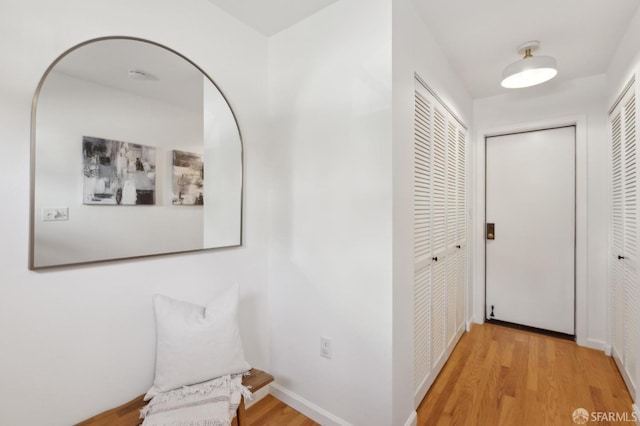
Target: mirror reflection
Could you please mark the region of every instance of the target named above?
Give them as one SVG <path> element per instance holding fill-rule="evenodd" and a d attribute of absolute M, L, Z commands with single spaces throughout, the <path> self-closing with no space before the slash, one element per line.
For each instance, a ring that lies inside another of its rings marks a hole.
<path fill-rule="evenodd" d="M 127 38 L 107 38 L 85 43 L 61 56 L 44 76 L 34 102 L 32 138 L 32 235 L 30 268 L 36 268 L 241 245 L 242 185 L 242 145 L 240 133 L 233 113 L 221 92 L 200 69 L 177 53 L 151 42 Z"/>

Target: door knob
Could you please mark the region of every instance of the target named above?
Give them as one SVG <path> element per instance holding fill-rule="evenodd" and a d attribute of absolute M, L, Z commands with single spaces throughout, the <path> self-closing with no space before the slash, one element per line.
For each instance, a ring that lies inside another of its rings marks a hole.
<path fill-rule="evenodd" d="M 617 256 L 617 257 L 619 260 L 624 259 L 625 259 L 625 257 L 620 255 Z"/>

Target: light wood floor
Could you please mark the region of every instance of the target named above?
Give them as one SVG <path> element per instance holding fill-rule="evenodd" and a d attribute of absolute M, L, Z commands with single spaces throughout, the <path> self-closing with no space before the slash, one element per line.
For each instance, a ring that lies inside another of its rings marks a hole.
<path fill-rule="evenodd" d="M 418 426 L 452 425 L 457 426 L 529 426 L 574 425 L 572 414 L 575 409 L 584 408 L 589 411 L 631 413 L 631 398 L 613 361 L 601 352 L 576 346 L 574 342 L 490 324 L 474 325 L 471 331 L 463 336 L 418 409 Z M 314 426 L 316 423 L 272 396 L 268 395 L 246 410 L 248 426 Z M 110 411 L 107 418 L 100 414 L 86 425 L 125 426 L 139 425 L 138 411 L 144 404 L 140 398 Z M 598 425 L 607 425 L 611 423 L 602 422 Z"/>
<path fill-rule="evenodd" d="M 535 426 L 574 425 L 572 414 L 575 409 L 583 407 L 590 413 L 594 411 L 632 413 L 632 400 L 612 359 L 606 356 L 602 352 L 577 346 L 574 342 L 491 324 L 474 325 L 471 331 L 463 336 L 418 409 L 418 425 L 470 425 L 474 426 L 491 425 L 530 425 Z"/>
<path fill-rule="evenodd" d="M 248 426 L 314 426 L 318 424 L 274 397 L 272 395 L 268 395 L 247 409 Z M 235 418 L 232 426 L 236 425 Z"/>
<path fill-rule="evenodd" d="M 287 425 L 296 426 L 314 426 L 318 424 L 293 409 L 271 395 L 268 395 L 254 404 L 246 410 L 246 418 L 248 426 L 283 426 Z M 140 409 L 146 404 L 141 396 L 126 404 L 93 417 L 76 425 L 77 426 L 136 426 L 141 424 L 142 420 L 139 419 Z M 237 426 L 237 419 L 233 418 L 232 426 Z"/>

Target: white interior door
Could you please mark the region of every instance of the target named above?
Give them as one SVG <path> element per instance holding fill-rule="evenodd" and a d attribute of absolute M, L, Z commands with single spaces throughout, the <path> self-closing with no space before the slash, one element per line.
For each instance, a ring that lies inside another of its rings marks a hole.
<path fill-rule="evenodd" d="M 495 226 L 492 240 L 485 230 L 486 246 L 486 314 L 488 318 L 574 335 L 575 264 L 575 126 L 566 127 L 486 138 L 486 222 Z"/>

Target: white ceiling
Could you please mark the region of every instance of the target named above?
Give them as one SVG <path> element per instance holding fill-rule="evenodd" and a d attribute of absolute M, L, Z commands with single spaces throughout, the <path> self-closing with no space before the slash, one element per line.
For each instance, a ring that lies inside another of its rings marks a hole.
<path fill-rule="evenodd" d="M 559 73 L 554 82 L 604 73 L 620 40 L 640 2 L 636 0 L 537 0 L 531 1 L 513 0 L 413 0 L 428 27 L 473 98 L 479 98 L 508 92 L 499 85 L 503 68 L 521 58 L 516 52 L 517 46 L 529 40 L 538 40 L 542 43 L 538 54 L 553 56 L 558 60 Z M 313 14 L 338 0 L 208 0 L 266 36 L 270 36 Z"/>
<path fill-rule="evenodd" d="M 604 73 L 632 17 L 640 2 L 636 0 L 538 0 L 525 2 L 521 0 L 414 0 L 424 20 L 474 99 L 508 92 L 500 86 L 501 73 L 504 67 L 521 58 L 516 52 L 518 45 L 530 40 L 540 40 L 541 48 L 536 54 L 552 56 L 557 58 L 559 73 L 554 82 Z"/>
<path fill-rule="evenodd" d="M 219 7 L 264 35 L 269 36 L 273 35 L 289 27 L 329 5 L 339 0 L 208 0 L 213 4 Z"/>
<path fill-rule="evenodd" d="M 168 103 L 197 111 L 202 109 L 203 74 L 190 63 L 170 51 L 152 44 L 132 40 L 110 39 L 88 44 L 71 52 L 57 63 L 53 70 L 77 78 L 145 97 L 153 98 Z M 131 69 L 142 71 L 154 77 L 149 80 L 134 80 L 127 75 Z"/>

